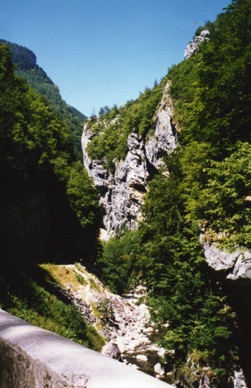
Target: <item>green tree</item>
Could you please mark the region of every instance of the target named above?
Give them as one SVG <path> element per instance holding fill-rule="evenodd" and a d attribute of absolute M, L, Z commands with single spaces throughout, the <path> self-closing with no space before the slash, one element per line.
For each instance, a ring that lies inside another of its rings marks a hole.
<path fill-rule="evenodd" d="M 83 166 L 80 162 L 75 162 L 70 168 L 69 174 L 69 178 L 67 182 L 67 194 L 72 207 L 80 220 L 81 225 L 84 227 L 89 226 L 100 225 L 101 221 L 101 213 L 96 190 L 95 189 L 92 182 Z"/>
<path fill-rule="evenodd" d="M 55 112 L 45 98 L 34 91 L 20 78 L 15 75 L 10 52 L 8 45 L 0 44 L 0 87 L 1 91 L 0 104 L 0 165 L 1 169 L 0 184 L 0 196 L 1 200 L 0 217 L 0 225 L 4 232 L 1 238 L 3 257 L 28 260 L 39 260 L 49 256 L 58 261 L 60 254 L 62 261 L 71 256 L 73 261 L 80 256 L 88 257 L 88 261 L 94 260 L 97 253 L 97 238 L 100 221 L 100 212 L 95 191 L 80 163 L 75 163 L 73 136 L 69 127 Z"/>

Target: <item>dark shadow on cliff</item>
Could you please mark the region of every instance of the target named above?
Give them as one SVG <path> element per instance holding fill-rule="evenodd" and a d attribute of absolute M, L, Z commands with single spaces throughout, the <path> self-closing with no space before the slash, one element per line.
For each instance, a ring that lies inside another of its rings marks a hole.
<path fill-rule="evenodd" d="M 98 227 L 94 225 L 85 228 L 81 227 L 80 221 L 72 209 L 66 194 L 65 189 L 61 183 L 56 180 L 53 176 L 49 176 L 45 184 L 39 184 L 35 182 L 31 185 L 23 185 L 19 180 L 13 180 L 0 193 L 0 228 L 1 266 L 8 268 L 11 262 L 16 262 L 21 269 L 34 263 L 44 262 L 61 263 L 72 263 L 81 259 L 85 266 L 91 267 L 96 260 L 99 248 L 98 239 Z"/>
<path fill-rule="evenodd" d="M 247 386 L 251 388 L 251 371 L 250 367 L 251 363 L 251 330 L 250 332 L 251 324 L 251 291 L 250 284 L 243 282 L 235 282 L 238 284 L 230 285 L 228 283 L 228 292 L 231 297 L 232 305 L 234 310 L 237 315 L 237 319 L 239 328 L 240 347 L 241 353 L 240 355 L 241 359 L 241 363 L 246 381 Z"/>

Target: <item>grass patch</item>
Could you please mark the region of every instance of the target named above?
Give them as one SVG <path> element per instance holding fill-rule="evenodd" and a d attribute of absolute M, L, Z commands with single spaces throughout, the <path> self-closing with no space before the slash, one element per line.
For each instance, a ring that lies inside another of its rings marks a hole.
<path fill-rule="evenodd" d="M 100 293 L 102 293 L 102 289 L 101 291 L 99 284 L 96 282 L 95 281 L 91 276 L 90 279 L 89 278 L 91 288 L 99 292 Z"/>
<path fill-rule="evenodd" d="M 47 274 L 47 281 L 51 280 L 57 283 L 64 288 L 67 284 L 71 284 L 72 288 L 75 290 L 78 288 L 79 282 L 76 276 L 76 274 L 74 270 L 69 267 L 65 265 L 45 264 L 41 264 L 40 266 Z"/>
<path fill-rule="evenodd" d="M 84 285 L 82 286 L 86 286 L 87 285 L 87 281 L 86 280 L 83 276 L 78 273 L 75 273 L 75 276 L 79 284 Z"/>
<path fill-rule="evenodd" d="M 46 283 L 42 287 L 37 280 L 35 281 L 25 274 L 21 273 L 18 274 L 12 274 L 11 278 L 6 276 L 0 278 L 0 306 L 6 311 L 37 326 L 51 331 L 64 337 L 77 342 L 85 346 L 94 350 L 100 351 L 104 343 L 103 339 L 94 328 L 88 325 L 76 308 L 72 305 L 62 302 L 57 296 L 46 290 Z M 39 280 L 46 280 L 47 273 L 44 278 Z"/>

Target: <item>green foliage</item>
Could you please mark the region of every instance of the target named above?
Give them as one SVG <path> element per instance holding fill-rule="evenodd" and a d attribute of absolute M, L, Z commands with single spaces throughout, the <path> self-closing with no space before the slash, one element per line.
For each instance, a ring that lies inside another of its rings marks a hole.
<path fill-rule="evenodd" d="M 139 278 L 143 276 L 143 267 L 141 262 L 137 262 L 137 256 L 140 251 L 141 253 L 140 244 L 140 233 L 137 231 L 128 231 L 122 235 L 109 239 L 109 241 L 103 243 L 103 254 L 98 260 L 101 280 L 114 292 L 121 294 L 123 294 L 136 284 Z"/>
<path fill-rule="evenodd" d="M 69 173 L 69 178 L 67 184 L 67 194 L 71 205 L 76 214 L 80 220 L 80 222 L 83 227 L 97 225 L 101 224 L 101 214 L 97 194 L 94 187 L 92 182 L 83 166 L 80 162 L 75 162 L 71 167 Z"/>
<path fill-rule="evenodd" d="M 129 101 L 123 106 L 119 108 L 115 105 L 111 110 L 106 107 L 101 109 L 101 113 L 99 118 L 91 118 L 86 126 L 94 135 L 87 148 L 88 155 L 93 159 L 97 159 L 102 160 L 105 165 L 112 171 L 114 168 L 114 160 L 124 159 L 127 149 L 127 141 L 128 135 L 132 132 L 137 132 L 141 138 L 146 137 L 148 132 L 154 127 L 154 115 L 162 96 L 162 91 L 166 80 L 162 80 L 160 84 L 156 84 L 153 89 L 146 88 L 144 92 L 140 94 L 139 98 L 134 101 Z"/>
<path fill-rule="evenodd" d="M 2 238 L 4 247 L 3 254 L 6 258 L 13 255 L 27 260 L 34 255 L 35 246 L 38 242 L 41 249 L 37 254 L 37 260 L 44 256 L 52 258 L 62 254 L 72 255 L 72 259 L 76 260 L 81 252 L 81 257 L 90 255 L 89 260 L 93 260 L 96 254 L 98 229 L 100 224 L 100 212 L 95 191 L 86 173 L 83 169 L 80 162 L 75 162 L 74 147 L 72 134 L 67 123 L 58 117 L 45 98 L 34 91 L 20 78 L 15 75 L 8 45 L 0 44 L 0 66 L 1 70 L 0 81 L 0 165 L 1 169 L 0 186 L 0 196 L 2 204 L 0 208 L 0 224 L 5 233 Z M 29 235 L 33 236 L 36 230 L 37 241 L 33 243 Z M 30 216 L 31 208 L 35 209 L 34 214 Z M 7 215 L 7 211 L 11 212 L 11 217 Z M 39 234 L 42 240 L 39 243 Z M 73 252 L 77 255 L 75 258 Z"/>
<path fill-rule="evenodd" d="M 75 157 L 79 160 L 82 160 L 81 142 L 81 138 L 84 121 L 87 117 L 73 107 L 69 106 L 66 102 L 62 100 L 59 89 L 46 74 L 44 70 L 37 65 L 35 54 L 30 50 L 22 46 L 1 40 L 0 42 L 6 43 L 11 48 L 12 60 L 16 67 L 16 73 L 21 77 L 38 93 L 45 97 L 48 101 L 52 110 L 69 126 L 73 139 Z"/>
<path fill-rule="evenodd" d="M 183 147 L 180 159 L 180 172 L 182 179 L 179 185 L 183 198 L 186 212 L 185 219 L 202 224 L 206 222 L 207 228 L 215 240 L 219 239 L 221 244 L 230 249 L 240 245 L 250 248 L 249 203 L 249 148 L 251 123 L 249 110 L 251 94 L 250 69 L 251 64 L 250 57 L 251 25 L 250 26 L 251 4 L 250 0 L 233 1 L 223 14 L 219 15 L 214 24 L 210 26 L 211 36 L 209 42 L 201 46 L 200 50 L 189 59 L 172 68 L 169 74 L 172 81 L 171 91 L 175 108 L 175 118 L 182 130 L 180 140 Z"/>
<path fill-rule="evenodd" d="M 109 299 L 105 298 L 106 299 L 101 300 L 97 307 L 98 312 L 101 314 L 101 320 L 104 325 L 105 325 L 110 322 L 114 322 L 115 320 L 114 311 Z"/>
<path fill-rule="evenodd" d="M 81 113 L 72 107 L 67 104 L 61 97 L 59 89 L 50 79 L 44 71 L 37 65 L 35 68 L 24 70 L 18 68 L 17 73 L 20 76 L 38 93 L 45 97 L 48 101 L 52 110 L 67 124 L 70 129 L 73 140 L 75 158 L 82 161 L 81 139 L 83 128 L 83 124 L 86 117 Z"/>
<path fill-rule="evenodd" d="M 206 172 L 208 179 L 204 185 L 195 207 L 195 217 L 202 219 L 208 225 L 207 229 L 210 229 L 212 236 L 214 235 L 215 240 L 231 249 L 242 246 L 250 249 L 251 245 L 250 234 L 251 229 L 250 220 L 251 212 L 250 199 L 251 187 L 250 183 L 251 175 L 251 166 L 250 162 L 251 150 L 251 145 L 248 143 L 237 143 L 236 150 L 229 157 L 224 159 L 222 162 L 212 161 Z"/>
<path fill-rule="evenodd" d="M 53 294 L 51 288 L 49 293 L 46 289 L 47 284 L 41 285 L 23 273 L 14 276 L 5 273 L 5 279 L 1 277 L 0 288 L 1 294 L 0 303 L 0 307 L 17 316 L 33 324 L 48 330 L 84 345 L 92 349 L 100 351 L 104 343 L 103 339 L 99 336 L 95 329 L 86 324 L 81 315 L 76 308 L 71 305 L 63 303 L 57 296 Z"/>
<path fill-rule="evenodd" d="M 250 114 L 249 110 L 251 93 L 250 70 L 251 63 L 250 58 L 251 24 L 251 7 L 250 0 L 241 0 L 233 3 L 226 13 L 220 14 L 215 23 L 209 42 L 201 46 L 200 50 L 188 60 L 173 68 L 170 74 L 172 81 L 172 94 L 175 101 L 176 118 L 182 127 L 182 142 L 187 142 L 191 139 L 210 143 L 218 157 L 225 156 L 232 144 L 239 140 L 250 140 Z"/>
<path fill-rule="evenodd" d="M 33 171 L 31 170 L 41 169 L 48 163 L 53 164 L 57 158 L 69 159 L 73 157 L 73 151 L 72 138 L 69 129 L 66 124 L 59 119 L 56 114 L 52 112 L 46 100 L 31 89 L 21 80 L 15 77 L 13 73 L 13 67 L 10 59 L 10 55 L 6 46 L 1 46 L 1 59 L 6 71 L 2 73 L 1 82 L 1 88 L 2 94 L 0 103 L 1 115 L 1 145 L 3 152 L 1 156 L 1 161 L 7 165 L 15 169 L 22 175 L 26 175 L 26 179 L 32 177 Z"/>
<path fill-rule="evenodd" d="M 84 277 L 85 276 L 80 275 L 82 274 L 76 273 L 75 275 L 77 280 L 79 284 L 84 285 L 82 286 L 86 285 L 86 281 Z"/>

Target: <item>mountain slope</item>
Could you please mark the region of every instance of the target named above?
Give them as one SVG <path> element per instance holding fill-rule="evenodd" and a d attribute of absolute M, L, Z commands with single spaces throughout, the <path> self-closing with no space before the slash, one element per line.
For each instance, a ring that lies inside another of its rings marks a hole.
<path fill-rule="evenodd" d="M 2 40 L 0 42 L 8 44 L 11 50 L 12 56 L 12 60 L 16 67 L 16 73 L 20 76 L 37 92 L 46 98 L 49 102 L 52 108 L 62 120 L 64 120 L 70 128 L 74 141 L 74 149 L 76 157 L 80 160 L 82 159 L 81 146 L 81 138 L 83 123 L 86 118 L 86 116 L 73 107 L 67 104 L 61 97 L 59 89 L 47 75 L 45 71 L 38 65 L 35 54 L 27 48 L 13 43 Z"/>

